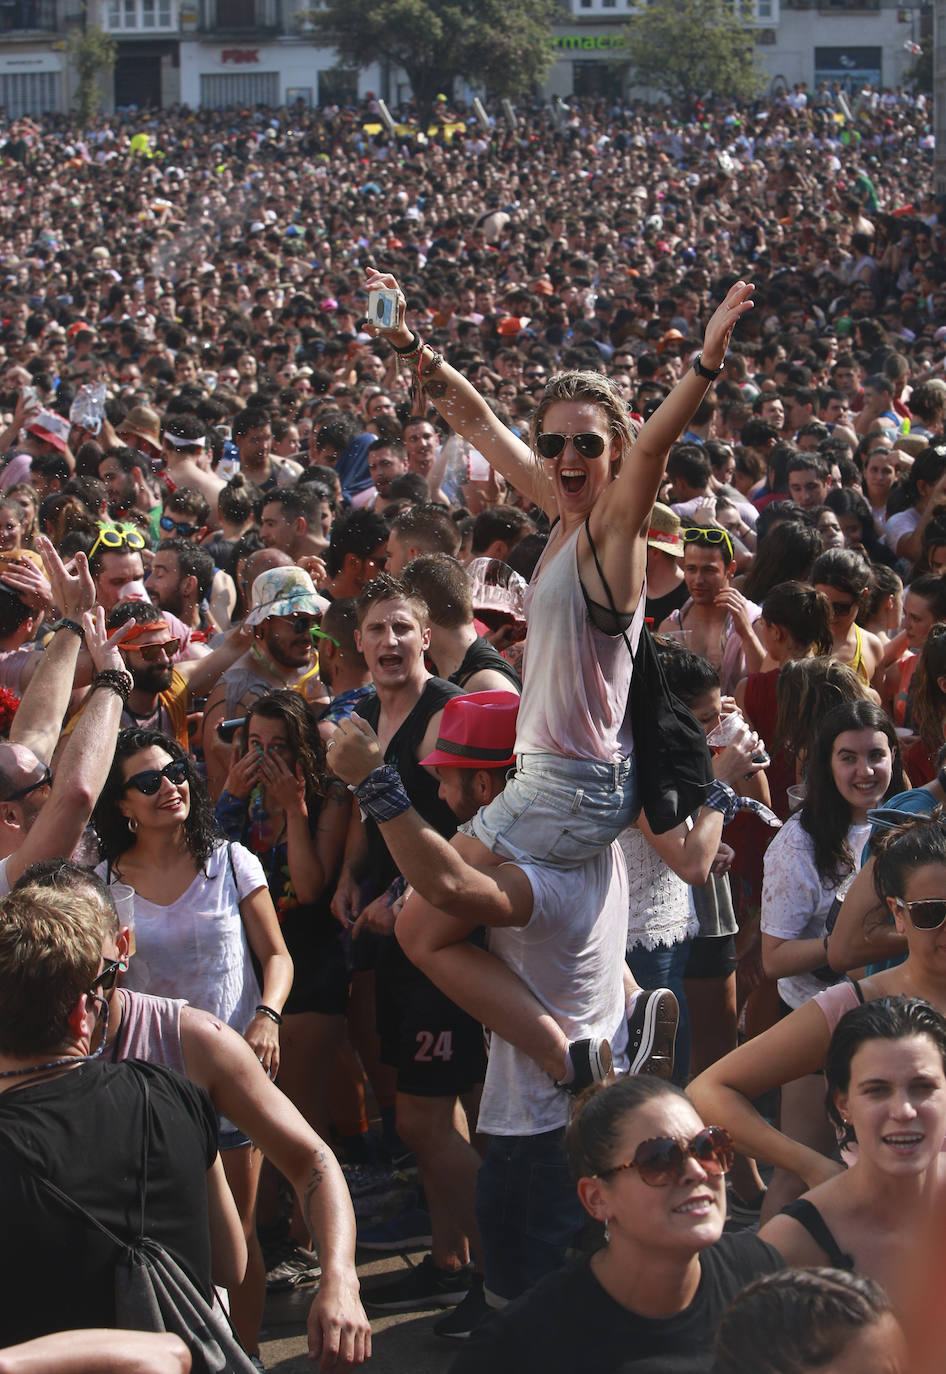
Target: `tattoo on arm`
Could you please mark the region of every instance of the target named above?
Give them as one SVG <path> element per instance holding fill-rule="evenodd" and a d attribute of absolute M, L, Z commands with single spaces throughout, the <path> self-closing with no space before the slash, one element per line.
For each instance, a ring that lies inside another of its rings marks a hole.
<path fill-rule="evenodd" d="M 311 1205 L 324 1177 L 324 1167 L 326 1156 L 323 1149 L 319 1148 L 314 1153 L 310 1176 L 309 1180 L 303 1192 L 302 1203 L 303 1216 L 312 1241 L 316 1243 L 317 1239 L 311 1211 Z"/>

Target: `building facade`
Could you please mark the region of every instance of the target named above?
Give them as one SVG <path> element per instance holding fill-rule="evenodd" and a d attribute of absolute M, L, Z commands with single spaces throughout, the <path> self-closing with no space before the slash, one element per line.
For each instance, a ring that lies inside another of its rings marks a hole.
<path fill-rule="evenodd" d="M 333 50 L 315 46 L 304 0 L 89 0 L 85 10 L 81 0 L 0 0 L 0 104 L 10 116 L 68 110 L 74 87 L 66 36 L 86 22 L 96 22 L 116 40 L 119 55 L 106 92 L 105 108 L 183 105 L 213 107 L 262 103 L 279 107 L 300 99 L 310 104 L 346 103 L 373 90 L 395 104 L 410 93 L 404 74 L 375 65 L 359 71 L 339 67 Z M 909 49 L 932 25 L 934 3 L 941 37 L 946 40 L 945 0 L 916 0 L 901 6 L 890 0 L 751 0 L 750 19 L 772 90 L 839 81 L 848 90 L 866 83 L 893 88 L 903 83 L 914 58 Z M 622 27 L 640 0 L 567 0 L 561 21 L 551 31 L 556 57 L 542 92 L 544 96 L 648 94 L 631 87 L 627 63 L 622 61 Z M 944 82 L 945 40 L 938 45 L 939 83 Z M 939 119 L 946 119 L 941 98 Z"/>

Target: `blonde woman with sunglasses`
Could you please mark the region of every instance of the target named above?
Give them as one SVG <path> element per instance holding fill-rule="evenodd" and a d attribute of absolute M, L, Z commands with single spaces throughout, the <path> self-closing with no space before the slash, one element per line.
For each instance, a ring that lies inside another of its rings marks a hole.
<path fill-rule="evenodd" d="M 564 372 L 550 379 L 532 417 L 528 445 L 504 426 L 472 385 L 404 325 L 405 300 L 394 278 L 370 270 L 366 286 L 396 292 L 396 323 L 383 332 L 440 413 L 515 489 L 542 507 L 556 523 L 528 588 L 527 618 L 539 632 L 523 660 L 523 687 L 515 746 L 518 768 L 502 792 L 460 828 L 454 842 L 463 859 L 476 866 L 493 867 L 513 859 L 569 869 L 603 852 L 638 812 L 633 746 L 626 711 L 634 652 L 642 630 L 648 527 L 669 451 L 722 367 L 736 321 L 752 307 L 752 285 L 736 282 L 707 325 L 703 352 L 637 435 L 631 427 L 624 398 L 597 372 Z M 409 956 L 452 1000 L 528 1053 L 541 1008 L 509 969 L 466 944 L 467 924 L 453 916 L 407 907 L 397 933 L 410 943 Z M 573 1068 L 563 1035 L 558 1076 L 566 1080 Z M 336 914 L 349 919 L 359 914 L 336 905 Z M 532 903 L 515 918 L 528 922 Z M 497 1025 L 495 1005 L 504 1008 Z"/>
<path fill-rule="evenodd" d="M 698 1109 L 726 1125 L 739 1149 L 796 1175 L 809 1190 L 840 1172 L 842 1165 L 771 1126 L 751 1105 L 761 1094 L 824 1069 L 831 1035 L 844 1013 L 865 1002 L 887 997 L 921 998 L 946 1015 L 946 828 L 941 819 L 923 814 L 874 841 L 873 879 L 878 902 L 888 909 L 899 934 L 905 938 L 908 952 L 905 962 L 855 982 L 846 980 L 824 989 L 771 1028 L 732 1052 L 691 1083 L 688 1091 Z"/>

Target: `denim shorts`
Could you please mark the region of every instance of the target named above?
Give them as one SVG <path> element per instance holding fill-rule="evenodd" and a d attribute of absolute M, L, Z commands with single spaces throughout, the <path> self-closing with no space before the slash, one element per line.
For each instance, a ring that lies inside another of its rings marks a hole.
<path fill-rule="evenodd" d="M 562 868 L 577 867 L 604 849 L 630 824 L 638 812 L 636 779 L 633 758 L 621 760 L 614 764 L 543 754 L 517 755 L 517 767 L 510 775 L 504 790 L 459 830 L 476 838 L 492 851 L 518 863 L 534 862 Z"/>

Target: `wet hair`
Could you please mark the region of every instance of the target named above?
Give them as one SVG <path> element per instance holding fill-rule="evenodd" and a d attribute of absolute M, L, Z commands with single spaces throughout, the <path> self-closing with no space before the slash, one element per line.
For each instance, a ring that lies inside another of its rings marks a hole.
<path fill-rule="evenodd" d="M 216 569 L 212 556 L 206 549 L 189 539 L 173 537 L 161 542 L 155 552 L 169 552 L 174 554 L 177 561 L 179 577 L 194 576 L 197 584 L 197 602 L 203 602 L 209 597 Z"/>
<path fill-rule="evenodd" d="M 426 629 L 429 622 L 429 615 L 426 600 L 416 591 L 411 589 L 406 582 L 387 573 L 381 573 L 365 585 L 357 599 L 357 608 L 358 624 L 360 628 L 370 608 L 374 605 L 387 601 L 397 599 L 408 601 L 412 606 L 422 629 Z"/>
<path fill-rule="evenodd" d="M 863 627 L 867 625 L 879 612 L 881 604 L 889 597 L 903 591 L 903 582 L 897 573 L 891 568 L 883 564 L 872 564 L 870 584 L 857 616 L 857 623 Z"/>
<path fill-rule="evenodd" d="M 282 722 L 285 727 L 292 763 L 299 763 L 305 780 L 306 800 L 310 821 L 314 820 L 327 793 L 330 781 L 325 770 L 325 748 L 315 720 L 305 700 L 298 692 L 286 689 L 270 692 L 254 700 L 248 710 L 242 737 L 244 752 L 248 749 L 248 740 L 253 717 Z"/>
<path fill-rule="evenodd" d="M 80 997 L 89 992 L 101 962 L 102 943 L 110 931 L 101 904 L 76 893 L 27 885 L 0 899 L 0 1053 L 21 1058 L 31 1054 L 42 1056 L 63 1047 L 69 1038 L 69 1019 Z"/>
<path fill-rule="evenodd" d="M 893 1310 L 882 1286 L 867 1276 L 829 1268 L 782 1269 L 752 1282 L 736 1296 L 717 1329 L 711 1374 L 806 1374 L 830 1367 L 842 1354 L 850 1339 L 864 1328 L 873 1325 Z"/>
<path fill-rule="evenodd" d="M 826 1108 L 829 1118 L 841 1137 L 841 1144 L 853 1143 L 856 1139 L 853 1127 L 843 1119 L 836 1102 L 836 1094 L 849 1091 L 852 1058 L 864 1043 L 874 1040 L 896 1041 L 921 1035 L 928 1035 L 938 1050 L 946 1072 L 946 1019 L 924 999 L 898 996 L 870 1000 L 850 1010 L 840 1018 L 831 1037 L 825 1060 Z"/>
<path fill-rule="evenodd" d="M 238 471 L 221 490 L 218 496 L 218 509 L 221 516 L 231 524 L 239 525 L 250 519 L 253 514 L 255 497 L 243 473 Z"/>
<path fill-rule="evenodd" d="M 946 865 L 946 830 L 941 807 L 931 814 L 916 814 L 895 828 L 872 838 L 872 854 L 874 859 L 873 878 L 875 892 L 881 904 L 886 905 L 886 898 L 903 898 L 910 874 L 920 867 L 931 865 Z"/>
<path fill-rule="evenodd" d="M 946 625 L 939 623 L 932 626 L 921 651 L 911 684 L 913 728 L 931 754 L 942 745 L 944 725 L 946 718 L 946 696 L 939 682 L 946 674 Z"/>
<path fill-rule="evenodd" d="M 194 522 L 199 526 L 206 526 L 210 516 L 210 506 L 202 494 L 193 488 L 181 486 L 167 495 L 164 501 L 164 512 L 170 512 L 190 517 L 188 523 Z"/>
<path fill-rule="evenodd" d="M 689 705 L 700 696 L 720 686 L 720 678 L 717 670 L 708 660 L 690 651 L 681 649 L 672 641 L 662 641 L 658 638 L 654 642 L 668 687 L 685 705 Z"/>
<path fill-rule="evenodd" d="M 361 559 L 369 558 L 379 545 L 386 543 L 389 532 L 389 525 L 381 516 L 370 510 L 360 508 L 339 519 L 333 524 L 329 546 L 324 556 L 327 571 L 332 578 L 341 572 L 346 555 L 350 553 Z"/>
<path fill-rule="evenodd" d="M 626 402 L 612 381 L 595 371 L 578 371 L 560 372 L 549 379 L 530 422 L 529 439 L 530 445 L 534 451 L 537 437 L 541 433 L 545 414 L 551 406 L 559 402 L 585 403 L 595 406 L 603 413 L 613 442 L 617 445 L 617 454 L 611 464 L 611 478 L 616 477 L 636 440 L 636 431 L 629 418 Z"/>
<path fill-rule="evenodd" d="M 473 624 L 472 584 L 466 569 L 455 559 L 446 554 L 433 553 L 417 556 L 405 567 L 401 575 L 403 584 L 426 602 L 430 621 L 446 630 Z"/>
<path fill-rule="evenodd" d="M 422 553 L 443 553 L 456 556 L 460 548 L 461 538 L 456 524 L 442 506 L 428 502 L 414 506 L 398 515 L 391 526 L 405 546 L 414 546 Z"/>
<path fill-rule="evenodd" d="M 337 642 L 338 650 L 348 656 L 355 659 L 362 668 L 366 667 L 364 658 L 355 644 L 354 634 L 358 627 L 357 602 L 355 598 L 335 598 L 322 615 L 321 627 L 324 632 Z"/>
<path fill-rule="evenodd" d="M 133 728 L 119 731 L 111 768 L 92 815 L 92 822 L 99 839 L 103 857 L 112 865 L 134 842 L 134 836 L 127 819 L 119 809 L 119 801 L 124 792 L 124 762 L 135 754 L 153 747 L 161 748 L 173 759 L 187 759 L 190 804 L 187 817 L 183 823 L 184 838 L 189 852 L 199 868 L 203 867 L 221 837 L 206 785 L 193 768 L 184 751 L 176 740 L 158 730 Z"/>
<path fill-rule="evenodd" d="M 612 1168 L 624 1121 L 636 1109 L 663 1095 L 690 1102 L 683 1090 L 672 1083 L 655 1077 L 634 1075 L 625 1077 L 610 1085 L 596 1084 L 585 1090 L 577 1100 L 566 1131 L 565 1150 L 571 1174 L 574 1180 L 603 1174 Z"/>
<path fill-rule="evenodd" d="M 934 621 L 946 621 L 946 577 L 931 573 L 925 573 L 912 581 L 905 589 L 906 593 L 912 593 L 926 602 L 933 616 Z"/>
<path fill-rule="evenodd" d="M 818 530 L 803 520 L 786 520 L 775 526 L 759 541 L 755 559 L 744 580 L 741 589 L 744 597 L 760 605 L 774 585 L 787 581 L 808 582 L 814 563 L 823 550 Z"/>
<path fill-rule="evenodd" d="M 786 630 L 796 645 L 816 651 L 820 655 L 831 654 L 830 607 L 826 597 L 810 585 L 799 581 L 783 581 L 772 588 L 762 603 L 762 618 L 769 624 Z"/>
<path fill-rule="evenodd" d="M 14 883 L 12 891 L 31 886 L 49 888 L 66 893 L 78 892 L 99 902 L 107 921 L 111 922 L 113 934 L 117 934 L 119 927 L 119 917 L 109 885 L 92 869 L 58 856 L 52 859 L 38 861 L 29 866 Z"/>
<path fill-rule="evenodd" d="M 807 794 L 800 812 L 800 825 L 811 839 L 815 866 L 822 881 L 827 887 L 835 888 L 843 877 L 855 870 L 857 862 L 848 845 L 847 833 L 851 825 L 851 806 L 840 795 L 833 775 L 832 760 L 836 739 L 847 731 L 869 730 L 883 734 L 889 744 L 892 760 L 891 781 L 884 796 L 891 795 L 904 789 L 898 739 L 894 726 L 885 712 L 871 701 L 861 700 L 838 706 L 824 717 L 806 766 Z"/>
<path fill-rule="evenodd" d="M 822 553 L 813 566 L 810 579 L 813 585 L 822 584 L 844 592 L 859 602 L 867 589 L 870 579 L 870 565 L 864 557 L 853 549 L 841 548 L 833 548 Z"/>

